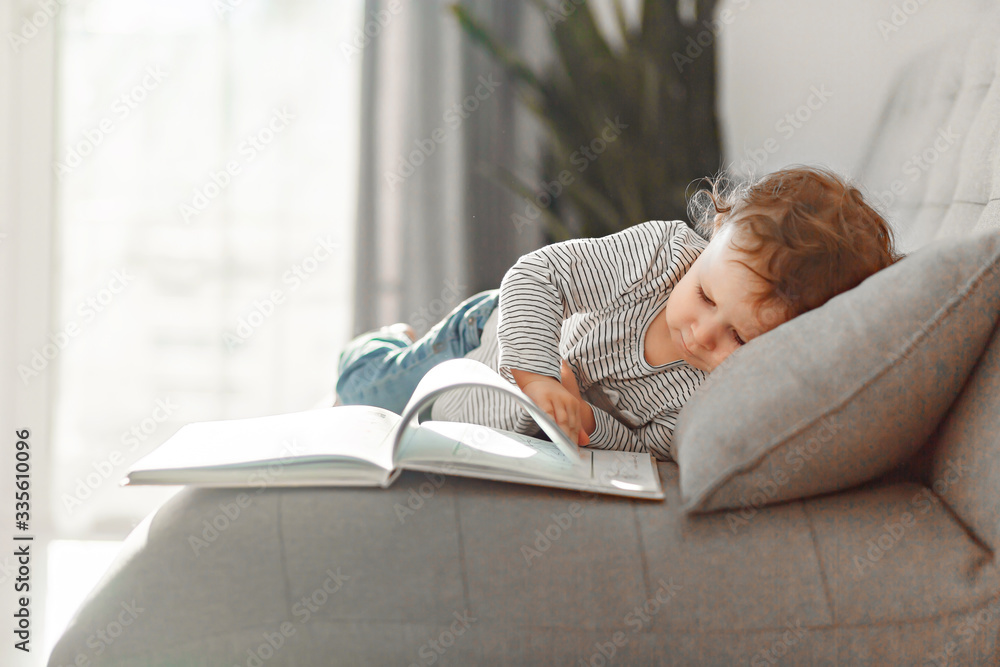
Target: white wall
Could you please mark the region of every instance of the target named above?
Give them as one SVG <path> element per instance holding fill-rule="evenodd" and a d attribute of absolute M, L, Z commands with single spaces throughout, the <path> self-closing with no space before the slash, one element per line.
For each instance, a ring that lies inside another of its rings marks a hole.
<path fill-rule="evenodd" d="M 706 25 L 701 44 L 715 44 L 718 50 L 719 113 L 725 163 L 746 176 L 749 167 L 765 173 L 793 163 L 823 164 L 849 176 L 856 176 L 897 68 L 920 51 L 957 32 L 969 28 L 984 9 L 995 4 L 993 0 L 719 0 L 715 25 Z M 589 5 L 611 41 L 618 43 L 612 0 L 590 0 Z M 628 17 L 637 23 L 644 0 L 622 0 Z M 696 0 L 663 0 L 691 10 Z M 798 112 L 805 122 L 785 116 Z M 814 88 L 828 98 L 812 97 Z M 686 56 L 698 57 L 696 45 Z"/>
<path fill-rule="evenodd" d="M 723 23 L 718 35 L 720 90 L 719 110 L 723 135 L 725 160 L 739 167 L 757 166 L 762 173 L 793 163 L 820 163 L 851 176 L 856 176 L 896 69 L 914 54 L 959 30 L 967 29 L 981 10 L 992 3 L 987 0 L 804 0 L 781 2 L 776 0 L 723 0 L 717 10 L 730 12 L 730 23 Z M 824 103 L 817 96 L 811 100 L 816 109 L 801 109 L 800 118 L 809 118 L 798 128 L 784 118 L 808 102 L 814 88 L 830 94 Z M 770 138 L 772 151 L 762 160 L 747 159 L 762 148 Z"/>

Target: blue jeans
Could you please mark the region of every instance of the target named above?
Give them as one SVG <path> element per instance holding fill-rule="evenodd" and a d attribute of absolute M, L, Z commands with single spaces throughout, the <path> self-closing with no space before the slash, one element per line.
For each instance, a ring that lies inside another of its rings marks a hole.
<path fill-rule="evenodd" d="M 340 355 L 336 392 L 343 405 L 372 405 L 401 413 L 419 381 L 430 368 L 446 360 L 462 357 L 480 345 L 482 332 L 499 299 L 499 290 L 488 290 L 472 296 L 461 303 L 421 338 L 413 343 L 403 334 L 398 335 L 382 332 L 370 332 L 353 339 Z"/>

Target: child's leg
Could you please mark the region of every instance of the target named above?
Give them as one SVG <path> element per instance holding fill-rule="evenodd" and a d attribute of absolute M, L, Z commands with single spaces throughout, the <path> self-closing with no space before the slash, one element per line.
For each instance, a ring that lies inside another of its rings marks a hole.
<path fill-rule="evenodd" d="M 499 290 L 490 290 L 475 295 L 464 301 L 421 338 L 413 343 L 404 334 L 382 331 L 365 334 L 351 341 L 340 357 L 336 392 L 341 405 L 359 404 L 382 407 L 397 413 L 401 413 L 418 382 L 429 369 L 445 360 L 462 357 L 479 346 L 481 333 L 486 321 L 496 306 L 499 296 Z"/>

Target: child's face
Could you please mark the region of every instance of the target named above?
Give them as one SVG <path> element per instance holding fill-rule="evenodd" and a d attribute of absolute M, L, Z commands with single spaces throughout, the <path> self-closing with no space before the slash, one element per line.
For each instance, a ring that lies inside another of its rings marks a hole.
<path fill-rule="evenodd" d="M 750 262 L 748 256 L 731 246 L 733 226 L 727 225 L 717 232 L 709 244 L 674 288 L 668 299 L 665 318 L 670 337 L 683 359 L 696 368 L 710 372 L 735 350 L 750 340 L 774 328 L 789 318 L 777 308 L 762 307 L 758 318 L 754 313 L 752 297 L 764 287 L 763 279 L 738 261 Z"/>

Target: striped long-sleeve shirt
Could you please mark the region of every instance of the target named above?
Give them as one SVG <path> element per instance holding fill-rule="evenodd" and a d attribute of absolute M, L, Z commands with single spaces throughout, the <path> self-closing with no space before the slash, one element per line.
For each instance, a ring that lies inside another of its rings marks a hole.
<path fill-rule="evenodd" d="M 644 339 L 648 326 L 665 305 L 671 291 L 708 243 L 681 221 L 650 221 L 603 238 L 571 240 L 550 245 L 521 257 L 501 282 L 499 306 L 488 320 L 479 347 L 465 356 L 485 363 L 513 383 L 512 368 L 559 378 L 563 358 L 573 367 L 583 397 L 592 406 L 597 427 L 590 437 L 591 448 L 649 452 L 659 459 L 673 459 L 672 434 L 680 408 L 708 375 L 681 360 L 654 367 L 645 360 Z M 462 390 L 443 395 L 432 409 L 432 419 L 473 422 L 534 436 L 540 430 L 524 410 L 509 400 L 480 390 Z"/>

